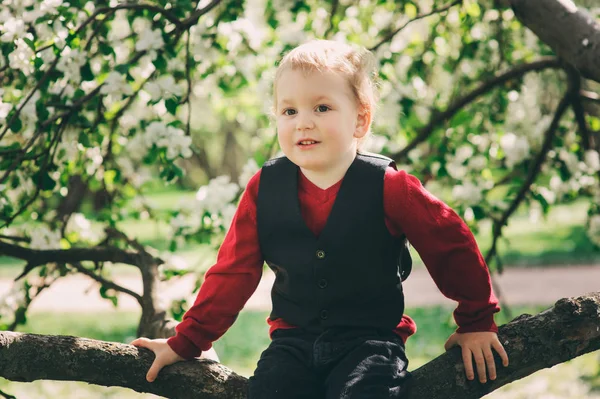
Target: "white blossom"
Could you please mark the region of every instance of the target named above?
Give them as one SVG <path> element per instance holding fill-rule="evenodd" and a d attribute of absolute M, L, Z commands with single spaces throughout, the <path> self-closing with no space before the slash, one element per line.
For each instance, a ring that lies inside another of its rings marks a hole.
<path fill-rule="evenodd" d="M 600 171 L 600 156 L 598 152 L 594 150 L 587 150 L 584 155 L 585 163 L 589 169 L 593 172 L 595 172 Z"/>
<path fill-rule="evenodd" d="M 481 155 L 477 155 L 471 158 L 470 158 L 468 163 L 468 167 L 474 170 L 479 171 L 485 168 L 487 164 L 487 160 L 485 156 Z"/>
<path fill-rule="evenodd" d="M 167 126 L 166 135 L 156 142 L 157 146 L 167 148 L 167 159 L 171 160 L 180 156 L 184 158 L 188 158 L 193 154 L 190 148 L 192 141 L 191 137 L 185 135 L 185 132 L 181 129 L 176 128 L 172 126 Z"/>
<path fill-rule="evenodd" d="M 144 86 L 144 90 L 151 95 L 152 101 L 156 101 L 161 98 L 166 96 L 168 94 L 172 94 L 180 97 L 183 93 L 183 89 L 179 86 L 175 80 L 172 75 L 162 75 L 157 79 L 153 82 L 149 82 Z"/>
<path fill-rule="evenodd" d="M 60 249 L 60 240 L 61 238 L 60 231 L 51 231 L 46 225 L 42 225 L 33 228 L 29 233 L 31 238 L 30 248 L 33 249 L 47 250 L 48 249 Z"/>
<path fill-rule="evenodd" d="M 81 52 L 77 49 L 72 49 L 69 47 L 65 47 L 61 53 L 60 58 L 58 62 L 56 67 L 59 71 L 63 72 L 66 78 L 71 81 L 77 83 L 81 82 L 80 68 L 86 63 L 87 55 Z"/>
<path fill-rule="evenodd" d="M 77 234 L 82 240 L 91 241 L 95 241 L 99 239 L 99 236 L 92 229 L 92 224 L 83 214 L 79 213 L 74 213 L 70 217 L 65 230 L 67 234 Z"/>
<path fill-rule="evenodd" d="M 559 153 L 559 159 L 563 161 L 571 173 L 574 174 L 579 171 L 579 161 L 576 155 L 575 154 L 564 149 L 561 149 Z"/>
<path fill-rule="evenodd" d="M 136 51 L 153 50 L 158 50 L 164 46 L 164 41 L 162 37 L 162 32 L 159 30 L 148 30 L 139 34 L 140 37 L 137 39 L 135 47 Z"/>
<path fill-rule="evenodd" d="M 246 187 L 249 181 L 259 169 L 259 168 L 254 158 L 250 158 L 243 167 L 238 179 L 241 187 Z"/>
<path fill-rule="evenodd" d="M 15 40 L 16 48 L 14 51 L 9 54 L 9 64 L 11 68 L 15 70 L 19 70 L 26 75 L 30 75 L 33 71 L 33 66 L 30 61 L 34 54 L 33 50 L 27 45 L 23 39 L 19 38 L 20 39 Z"/>
<path fill-rule="evenodd" d="M 2 102 L 1 96 L 0 98 L 0 124 L 4 123 L 4 121 L 8 114 L 12 108 L 12 106 L 10 103 L 6 103 Z"/>
<path fill-rule="evenodd" d="M 530 147 L 528 142 L 525 137 L 519 137 L 512 133 L 508 133 L 503 135 L 500 141 L 501 148 L 502 148 L 505 154 L 506 159 L 506 163 L 509 168 L 517 164 L 526 159 L 530 152 Z"/>
<path fill-rule="evenodd" d="M 130 85 L 126 81 L 125 76 L 115 71 L 111 71 L 104 82 L 103 86 L 100 90 L 101 94 L 116 95 L 119 99 L 122 94 L 129 95 L 133 94 L 133 90 Z"/>
<path fill-rule="evenodd" d="M 21 115 L 24 125 L 29 126 L 34 126 L 38 119 L 36 107 L 36 103 L 40 98 L 41 96 L 39 91 L 36 91 L 25 105 L 21 110 Z M 27 137 L 27 134 L 23 133 L 24 137 Z M 21 100 L 24 101 L 25 99 Z"/>
<path fill-rule="evenodd" d="M 366 139 L 364 143 L 361 148 L 368 152 L 379 153 L 382 151 L 385 146 L 390 140 L 386 137 L 381 135 L 377 135 L 371 134 Z"/>
<path fill-rule="evenodd" d="M 461 185 L 455 185 L 452 191 L 452 196 L 455 201 L 468 205 L 473 205 L 477 204 L 482 200 L 483 196 L 480 188 L 479 188 L 470 182 L 466 181 Z"/>
<path fill-rule="evenodd" d="M 233 201 L 239 190 L 239 186 L 237 184 L 230 182 L 230 177 L 223 175 L 210 180 L 208 185 L 202 186 L 197 192 L 196 197 L 202 209 L 204 209 L 212 213 L 218 213 L 227 204 Z"/>
<path fill-rule="evenodd" d="M 27 32 L 27 28 L 23 19 L 11 18 L 7 20 L 7 21 L 0 25 L 0 31 L 2 31 L 2 35 L 0 37 L 1 42 L 11 42 L 17 39 L 24 37 Z"/>

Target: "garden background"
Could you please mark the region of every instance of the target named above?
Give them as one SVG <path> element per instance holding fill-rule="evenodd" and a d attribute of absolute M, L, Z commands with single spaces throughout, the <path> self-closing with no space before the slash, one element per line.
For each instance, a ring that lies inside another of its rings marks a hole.
<path fill-rule="evenodd" d="M 367 149 L 393 158 L 400 167 L 417 176 L 430 191 L 451 205 L 473 230 L 505 306 L 497 321 L 500 325 L 525 312 L 534 314 L 554 304 L 537 298 L 519 302 L 502 295 L 502 273 L 532 268 L 541 274 L 570 269 L 584 280 L 600 267 L 600 62 L 600 5 L 594 0 L 540 1 L 536 10 L 518 0 L 394 1 L 297 1 L 269 0 L 120 2 L 116 1 L 4 0 L 0 6 L 0 245 L 0 329 L 55 335 L 69 335 L 126 343 L 138 336 L 168 336 L 188 306 L 215 256 L 246 183 L 264 161 L 280 153 L 270 113 L 272 80 L 277 59 L 296 45 L 313 38 L 327 38 L 365 46 L 375 54 L 379 67 L 380 99 Z M 600 398 L 600 358 L 596 351 L 490 393 L 489 398 Z M 248 377 L 267 342 L 266 307 L 245 308 L 232 328 L 214 345 L 222 363 Z M 448 303 L 410 307 L 405 312 L 416 320 L 420 332 L 407 343 L 412 370 L 443 353 L 443 343 L 455 328 Z M 8 397 L 122 398 L 153 397 L 121 388 L 103 388 L 79 382 L 38 381 L 24 384 L 0 379 L 0 389 Z M 72 284 L 71 301 L 100 297 L 112 306 L 103 309 L 94 298 L 73 312 L 48 303 L 48 293 L 63 280 Z M 165 287 L 185 279 L 188 289 L 164 300 Z M 416 275 L 426 270 L 414 251 Z M 83 285 L 89 297 L 79 297 Z M 134 307 L 122 306 L 133 299 Z"/>

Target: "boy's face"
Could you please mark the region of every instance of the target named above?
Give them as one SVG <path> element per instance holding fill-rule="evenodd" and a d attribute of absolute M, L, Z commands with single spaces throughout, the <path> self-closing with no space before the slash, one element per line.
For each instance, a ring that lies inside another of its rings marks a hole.
<path fill-rule="evenodd" d="M 369 125 L 364 125 L 364 114 L 360 113 L 348 82 L 341 76 L 332 72 L 312 72 L 306 76 L 299 70 L 288 69 L 281 74 L 277 86 L 277 102 L 276 106 L 277 132 L 280 145 L 283 152 L 290 160 L 304 170 L 326 174 L 329 170 L 337 171 L 341 168 L 348 167 L 356 155 L 357 138 L 364 136 Z"/>

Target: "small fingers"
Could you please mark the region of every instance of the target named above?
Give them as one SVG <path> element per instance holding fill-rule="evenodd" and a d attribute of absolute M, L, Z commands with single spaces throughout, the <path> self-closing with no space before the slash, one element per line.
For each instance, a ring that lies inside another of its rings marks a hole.
<path fill-rule="evenodd" d="M 472 355 L 471 351 L 465 348 L 462 348 L 462 354 L 463 362 L 465 369 L 465 373 L 467 377 L 468 380 L 473 380 L 474 378 L 474 374 L 472 360 Z"/>
<path fill-rule="evenodd" d="M 151 366 L 147 374 L 146 378 L 148 382 L 152 382 L 157 378 L 158 374 L 164 365 L 160 364 L 156 359 Z"/>
<path fill-rule="evenodd" d="M 502 360 L 503 366 L 506 367 L 509 365 L 509 361 L 508 356 L 503 346 L 500 342 L 499 340 L 492 343 L 493 348 L 494 348 L 499 355 Z"/>
<path fill-rule="evenodd" d="M 487 366 L 487 373 L 491 381 L 496 379 L 496 370 L 494 357 L 491 348 L 486 348 L 483 353 L 484 354 L 485 362 Z"/>
<path fill-rule="evenodd" d="M 148 344 L 152 341 L 149 339 L 144 337 L 140 337 L 131 342 L 130 345 L 132 345 L 142 347 L 148 347 Z"/>
<path fill-rule="evenodd" d="M 478 350 L 473 353 L 473 357 L 474 357 L 478 375 L 481 383 L 485 383 L 487 381 L 486 374 L 486 364 L 485 359 L 481 351 L 482 350 Z"/>

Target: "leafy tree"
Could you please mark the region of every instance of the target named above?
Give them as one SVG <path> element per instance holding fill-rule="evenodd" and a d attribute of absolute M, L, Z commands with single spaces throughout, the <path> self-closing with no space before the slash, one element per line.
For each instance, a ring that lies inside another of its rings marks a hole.
<path fill-rule="evenodd" d="M 431 1 L 332 2 L 267 0 L 120 2 L 116 1 L 4 0 L 0 8 L 0 254 L 27 262 L 0 312 L 0 324 L 9 331 L 24 323 L 28 307 L 42 291 L 62 277 L 79 272 L 98 282 L 102 296 L 116 303 L 116 291 L 135 297 L 143 310 L 137 334 L 153 337 L 169 337 L 185 303 L 167 309 L 158 302 L 157 282 L 187 273 L 172 255 L 186 242 L 218 242 L 231 219 L 240 190 L 259 165 L 277 152 L 275 132 L 269 118 L 270 88 L 275 63 L 282 53 L 309 38 L 331 38 L 364 45 L 374 52 L 379 63 L 381 100 L 368 149 L 387 154 L 443 196 L 445 188 L 452 193 L 446 198 L 475 231 L 482 221 L 492 221 L 492 244 L 486 255 L 486 262 L 501 272 L 502 264 L 497 244 L 505 225 L 520 205 L 547 213 L 552 206 L 581 198 L 589 198 L 588 236 L 600 246 L 600 99 L 596 93 L 600 79 L 600 11 L 590 0 L 586 11 L 567 1 L 545 0 L 533 4 L 524 0 L 456 0 L 440 6 Z M 171 211 L 156 210 L 143 198 L 158 186 L 154 174 L 165 184 L 196 185 L 199 178 L 206 184 L 199 189 L 196 201 Z M 124 234 L 122 224 L 136 218 L 148 218 L 170 224 L 169 248 L 162 253 Z M 139 268 L 143 283 L 142 295 L 119 285 L 109 275 L 114 262 Z M 85 216 L 82 206 L 88 198 L 96 211 Z M 92 228 L 91 221 L 102 226 L 101 234 Z"/>

